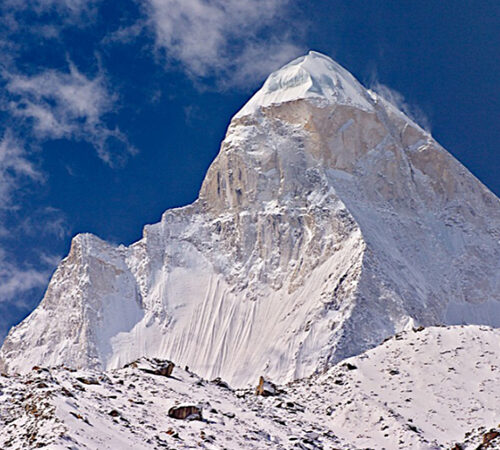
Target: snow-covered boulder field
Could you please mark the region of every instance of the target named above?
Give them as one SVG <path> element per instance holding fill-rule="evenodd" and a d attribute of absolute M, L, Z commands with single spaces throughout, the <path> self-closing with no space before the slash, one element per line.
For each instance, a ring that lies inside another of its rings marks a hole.
<path fill-rule="evenodd" d="M 23 375 L 0 376 L 0 448 L 13 450 L 29 448 L 68 449 L 109 449 L 132 450 L 168 448 L 175 449 L 201 448 L 212 449 L 361 449 L 451 449 L 476 449 L 488 438 L 489 449 L 499 448 L 500 442 L 496 435 L 500 420 L 500 330 L 476 326 L 458 326 L 417 329 L 398 334 L 376 348 L 337 364 L 322 374 L 276 387 L 279 393 L 268 396 L 256 395 L 255 389 L 233 389 L 221 380 L 208 381 L 177 366 L 168 376 L 153 372 L 156 367 L 166 367 L 160 362 L 142 360 L 125 368 L 103 372 L 66 368 L 36 368 Z M 185 412 L 200 411 L 202 416 L 192 415 L 186 420 L 170 417 L 169 413 L 173 408 Z"/>

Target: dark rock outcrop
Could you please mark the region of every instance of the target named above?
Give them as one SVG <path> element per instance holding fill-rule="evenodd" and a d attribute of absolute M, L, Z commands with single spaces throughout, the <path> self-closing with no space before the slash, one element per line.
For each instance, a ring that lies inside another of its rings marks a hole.
<path fill-rule="evenodd" d="M 173 407 L 169 409 L 168 414 L 169 417 L 181 420 L 202 420 L 202 409 L 195 405 L 179 405 Z"/>
<path fill-rule="evenodd" d="M 254 394 L 266 397 L 269 396 L 273 396 L 278 395 L 278 390 L 276 386 L 271 382 L 266 380 L 261 376 L 259 380 L 259 383 Z"/>
<path fill-rule="evenodd" d="M 170 377 L 172 374 L 175 364 L 172 362 L 167 360 L 163 360 L 155 358 L 151 359 L 147 358 L 141 358 L 124 366 L 124 368 L 135 368 L 149 374 L 157 375 L 161 376 Z"/>

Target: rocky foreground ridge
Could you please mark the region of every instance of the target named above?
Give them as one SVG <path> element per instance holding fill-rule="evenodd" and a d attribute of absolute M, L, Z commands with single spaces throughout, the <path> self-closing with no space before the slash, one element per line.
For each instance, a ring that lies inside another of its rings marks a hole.
<path fill-rule="evenodd" d="M 69 255 L 60 263 L 38 308 L 23 322 L 11 330 L 0 352 L 5 372 L 28 372 L 33 365 L 61 365 L 89 369 L 115 369 L 144 356 L 172 360 L 208 379 L 221 377 L 237 388 L 253 384 L 259 375 L 285 383 L 322 372 L 338 361 L 376 346 L 385 338 L 408 328 L 441 324 L 480 324 L 500 327 L 500 200 L 494 195 L 420 127 L 378 95 L 365 89 L 350 73 L 329 58 L 313 51 L 273 73 L 246 106 L 232 119 L 219 154 L 208 171 L 197 200 L 186 207 L 166 211 L 158 224 L 145 226 L 143 239 L 129 246 L 114 246 L 86 233 L 74 237 Z"/>
<path fill-rule="evenodd" d="M 325 372 L 306 379 L 275 387 L 266 380 L 267 388 L 256 393 L 255 389 L 234 389 L 221 379 L 207 381 L 186 369 L 175 367 L 170 362 L 141 359 L 124 368 L 103 372 L 62 367 L 50 369 L 35 367 L 24 375 L 0 375 L 0 449 L 44 448 L 57 449 L 182 449 L 195 448 L 218 449 L 356 449 L 365 448 L 388 449 L 500 449 L 500 346 L 500 331 L 486 327 L 462 326 L 417 329 L 396 335 L 378 347 L 336 365 Z"/>

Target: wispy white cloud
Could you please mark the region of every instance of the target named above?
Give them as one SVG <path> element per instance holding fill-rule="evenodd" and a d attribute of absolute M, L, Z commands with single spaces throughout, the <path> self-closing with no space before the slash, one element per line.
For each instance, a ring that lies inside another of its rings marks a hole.
<path fill-rule="evenodd" d="M 51 250 L 68 237 L 71 230 L 63 213 L 51 207 L 35 205 L 31 196 L 42 186 L 48 176 L 41 169 L 43 141 L 53 139 L 86 141 L 95 148 L 100 158 L 111 166 L 118 164 L 135 151 L 117 125 L 115 112 L 119 106 L 119 99 L 102 67 L 91 75 L 68 61 L 67 70 L 49 68 L 56 59 L 48 59 L 45 67 L 42 59 L 30 58 L 40 42 L 40 48 L 56 45 L 65 52 L 63 31 L 69 27 L 84 28 L 94 24 L 99 0 L 2 0 L 0 4 L 0 112 L 2 120 L 0 124 L 0 316 L 0 342 L 7 330 L 8 325 L 30 311 L 39 299 L 60 258 Z M 21 257 L 29 245 L 29 261 Z M 23 251 L 18 251 L 24 245 Z"/>
<path fill-rule="evenodd" d="M 60 257 L 43 253 L 38 254 L 39 264 L 36 266 L 22 266 L 13 261 L 9 254 L 0 248 L 0 345 L 9 330 L 13 319 L 19 320 L 18 314 L 21 312 L 25 314 L 29 313 L 40 299 L 44 288 L 47 284 L 52 273 L 61 259 Z M 19 312 L 13 313 L 13 307 Z"/>
<path fill-rule="evenodd" d="M 222 81 L 222 87 L 236 86 L 257 81 L 264 75 L 301 53 L 302 49 L 293 40 L 301 33 L 297 29 L 293 37 L 291 33 L 287 34 L 283 24 L 287 16 L 288 0 L 146 0 L 145 9 L 149 25 L 154 32 L 156 47 L 169 64 L 179 64 L 194 80 L 213 76 Z"/>
<path fill-rule="evenodd" d="M 21 219 L 15 231 L 19 232 L 26 236 L 41 236 L 59 239 L 62 240 L 68 237 L 71 233 L 71 228 L 68 223 L 65 215 L 57 208 L 48 206 L 38 208 L 30 213 L 30 215 Z"/>
<path fill-rule="evenodd" d="M 59 264 L 63 258 L 59 255 L 57 255 L 45 253 L 42 252 L 40 255 L 39 260 L 40 258 L 41 263 L 45 264 L 48 268 L 56 268 Z"/>
<path fill-rule="evenodd" d="M 16 264 L 10 261 L 6 253 L 0 248 L 0 302 L 4 302 L 11 301 L 34 289 L 46 285 L 49 277 L 54 268 L 46 266 L 42 269 L 30 267 L 23 268 Z M 21 308 L 25 305 L 16 300 L 16 307 Z"/>
<path fill-rule="evenodd" d="M 426 131 L 431 132 L 431 127 L 430 120 L 423 110 L 416 105 L 413 105 L 406 101 L 405 97 L 397 91 L 379 82 L 374 79 L 370 84 L 370 89 L 395 106 Z"/>
<path fill-rule="evenodd" d="M 108 89 L 106 77 L 101 71 L 93 78 L 89 78 L 78 70 L 73 63 L 69 63 L 69 72 L 48 69 L 38 74 L 31 76 L 8 72 L 3 75 L 7 79 L 6 88 L 10 98 L 3 106 L 11 115 L 25 120 L 31 125 L 36 137 L 40 139 L 57 139 L 62 138 L 88 141 L 95 147 L 100 158 L 110 165 L 122 161 L 127 155 L 136 152 L 125 136 L 117 127 L 109 128 L 103 117 L 112 112 L 116 106 L 117 96 Z"/>
<path fill-rule="evenodd" d="M 74 17 L 93 12 L 94 8 L 101 0 L 32 0 L 28 1 L 24 0 L 4 0 L 4 6 L 11 11 L 16 10 L 29 10 L 39 14 L 50 12 L 66 13 Z"/>
<path fill-rule="evenodd" d="M 61 211 L 51 207 L 38 207 L 30 211 L 30 215 L 21 220 L 17 218 L 23 199 L 23 193 L 29 192 L 45 181 L 45 177 L 33 159 L 33 155 L 27 151 L 23 142 L 15 137 L 12 131 L 7 128 L 0 140 L 0 304 L 10 303 L 20 309 L 28 309 L 33 307 L 34 299 L 30 297 L 33 292 L 40 289 L 47 284 L 48 279 L 60 259 L 56 256 L 36 248 L 32 248 L 32 261 L 28 264 L 23 264 L 18 261 L 12 247 L 13 243 L 28 236 L 49 238 L 53 240 L 66 238 L 70 231 L 65 218 Z M 0 341 L 3 333 L 0 329 Z"/>
<path fill-rule="evenodd" d="M 271 72 L 289 62 L 303 52 L 293 43 L 271 38 L 264 46 L 259 43 L 253 43 L 247 44 L 242 53 L 235 57 L 232 63 L 228 68 L 232 74 L 230 80 L 221 80 L 221 85 L 229 87 L 234 85 L 239 86 L 248 86 L 268 76 Z"/>
<path fill-rule="evenodd" d="M 27 181 L 33 182 L 34 181 L 39 182 L 43 180 L 43 175 L 29 158 L 25 150 L 22 142 L 15 138 L 11 130 L 6 130 L 0 141 L 0 213 L 7 208 L 13 208 L 13 195 L 19 188 L 21 184 Z"/>
<path fill-rule="evenodd" d="M 7 41 L 13 47 L 22 47 L 30 38 L 47 39 L 59 39 L 61 31 L 70 27 L 83 29 L 94 23 L 97 16 L 98 7 L 102 0 L 1 0 L 0 5 L 0 39 Z M 9 55 L 3 52 L 2 58 Z M 0 52 L 2 46 L 0 43 Z"/>
<path fill-rule="evenodd" d="M 124 25 L 120 27 L 116 30 L 106 35 L 102 41 L 102 44 L 108 44 L 119 43 L 126 44 L 136 39 L 143 34 L 148 25 L 147 20 L 143 17 L 141 17 L 132 24 Z"/>
<path fill-rule="evenodd" d="M 40 256 L 39 264 L 28 266 L 20 266 L 13 254 L 4 248 L 4 244 L 16 239 L 19 235 L 19 231 L 23 231 L 20 226 L 11 227 L 5 226 L 6 218 L 16 213 L 20 199 L 20 192 L 24 187 L 43 182 L 45 177 L 32 161 L 22 142 L 14 137 L 13 132 L 7 129 L 0 141 L 0 237 L 2 241 L 0 248 L 0 303 L 12 302 L 19 308 L 28 307 L 25 300 L 20 300 L 24 294 L 41 287 L 46 284 L 49 276 L 54 269 L 53 260 L 44 255 Z M 59 237 L 64 227 L 64 217 L 55 210 L 51 209 L 42 214 L 48 220 L 44 224 L 44 228 L 47 223 L 51 224 L 44 234 L 49 234 Z M 32 227 L 34 232 L 36 227 Z M 0 329 L 0 339 L 2 333 Z"/>

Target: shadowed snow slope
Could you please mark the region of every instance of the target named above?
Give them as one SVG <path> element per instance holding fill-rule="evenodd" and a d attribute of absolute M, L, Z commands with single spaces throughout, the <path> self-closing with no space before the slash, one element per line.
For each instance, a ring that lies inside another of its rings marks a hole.
<path fill-rule="evenodd" d="M 365 89 L 347 71 L 325 56 L 312 52 L 272 74 L 262 88 L 232 120 L 218 155 L 207 172 L 198 200 L 191 205 L 165 212 L 159 224 L 145 226 L 143 238 L 129 247 L 115 247 L 91 235 L 76 235 L 69 254 L 56 271 L 39 307 L 7 336 L 0 355 L 8 371 L 25 371 L 35 364 L 67 364 L 84 368 L 116 368 L 143 355 L 171 359 L 208 378 L 221 376 L 235 386 L 244 386 L 260 375 L 282 382 L 304 377 L 374 346 L 393 333 L 416 325 L 451 324 L 473 324 L 500 325 L 500 201 L 420 127 L 386 101 Z"/>

